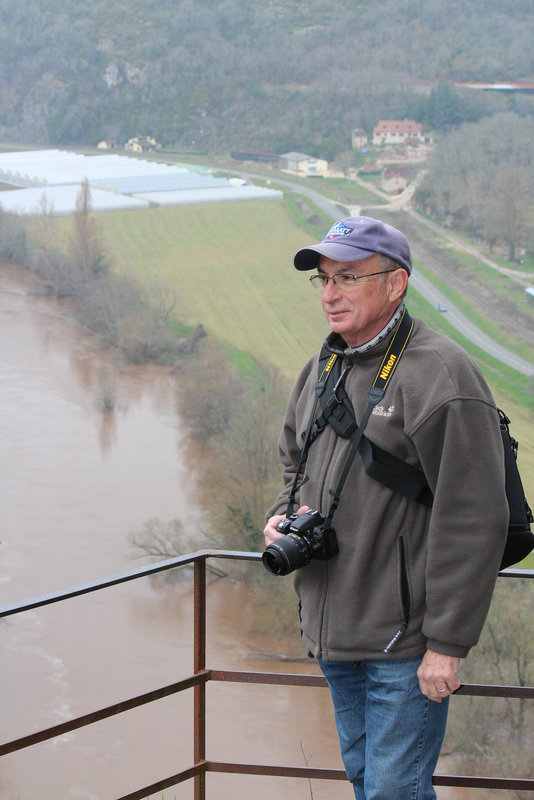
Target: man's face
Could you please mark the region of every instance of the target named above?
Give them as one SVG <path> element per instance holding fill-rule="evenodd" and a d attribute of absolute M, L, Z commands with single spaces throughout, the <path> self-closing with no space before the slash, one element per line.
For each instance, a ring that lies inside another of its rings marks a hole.
<path fill-rule="evenodd" d="M 407 273 L 402 269 L 397 269 L 386 275 L 382 274 L 363 278 L 355 282 L 352 286 L 341 289 L 331 279 L 321 291 L 321 303 L 327 321 L 332 331 L 341 335 L 349 347 L 357 347 L 367 342 L 377 335 L 388 322 L 399 303 L 407 281 Z M 375 254 L 365 259 L 351 262 L 337 262 L 323 256 L 320 260 L 319 272 L 328 276 L 351 273 L 356 276 L 381 272 L 380 256 Z"/>

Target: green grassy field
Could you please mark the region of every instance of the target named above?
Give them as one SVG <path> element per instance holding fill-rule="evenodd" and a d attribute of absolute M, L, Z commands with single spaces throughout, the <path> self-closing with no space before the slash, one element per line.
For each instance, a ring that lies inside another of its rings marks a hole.
<path fill-rule="evenodd" d="M 320 346 L 327 331 L 316 293 L 309 284 L 307 275 L 297 272 L 292 266 L 292 254 L 298 247 L 310 242 L 310 236 L 291 219 L 282 201 L 257 202 L 153 209 L 142 212 L 118 212 L 98 216 L 99 227 L 112 255 L 114 268 L 121 272 L 133 272 L 147 287 L 159 283 L 175 293 L 177 298 L 177 316 L 190 325 L 202 323 L 207 332 L 263 361 L 277 365 L 287 377 L 293 378 L 307 358 Z"/>

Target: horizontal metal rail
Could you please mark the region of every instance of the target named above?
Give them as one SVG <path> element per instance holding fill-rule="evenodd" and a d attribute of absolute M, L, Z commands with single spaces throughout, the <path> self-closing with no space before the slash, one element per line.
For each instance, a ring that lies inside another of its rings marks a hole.
<path fill-rule="evenodd" d="M 210 558 L 257 561 L 261 560 L 261 553 L 205 549 L 189 554 L 169 559 L 139 568 L 116 574 L 109 577 L 82 584 L 63 590 L 7 605 L 0 606 L 0 618 L 30 610 L 84 595 L 92 592 L 122 584 L 130 581 L 149 576 L 173 569 L 194 565 L 200 561 Z"/>
<path fill-rule="evenodd" d="M 117 703 L 98 710 L 50 727 L 9 742 L 0 745 L 0 756 L 8 754 L 45 741 L 50 740 L 84 727 L 174 694 L 194 687 L 209 680 L 209 673 L 205 671 L 172 684 Z"/>
<path fill-rule="evenodd" d="M 196 674 L 169 685 L 159 688 L 56 725 L 40 731 L 0 745 L 0 756 L 2 756 L 63 735 L 141 706 L 212 681 L 223 682 L 304 687 L 327 687 L 326 679 L 322 676 L 290 673 L 265 673 L 246 671 L 204 670 Z M 534 687 L 516 687 L 492 685 L 463 684 L 454 694 L 459 695 L 529 699 L 534 699 Z"/>
<path fill-rule="evenodd" d="M 261 561 L 261 553 L 207 549 L 203 549 L 193 553 L 168 559 L 138 568 L 48 594 L 17 602 L 0 606 L 0 618 L 12 615 L 84 595 L 92 592 L 111 587 L 144 577 L 187 566 L 193 566 L 201 560 L 205 560 L 209 558 L 254 561 Z M 508 568 L 500 572 L 499 577 L 534 579 L 534 570 Z"/>
<path fill-rule="evenodd" d="M 249 764 L 210 761 L 206 756 L 206 702 L 205 689 L 208 681 L 256 684 L 317 687 L 327 687 L 326 681 L 322 676 L 287 673 L 272 673 L 206 669 L 206 562 L 210 558 L 256 561 L 261 560 L 261 554 L 218 550 L 202 550 L 195 553 L 167 560 L 61 591 L 0 607 L 0 618 L 48 605 L 172 569 L 190 566 L 194 567 L 194 674 L 179 681 L 0 745 L 0 756 L 20 750 L 183 691 L 194 689 L 194 764 L 187 769 L 123 796 L 117 800 L 141 800 L 192 778 L 195 783 L 195 800 L 205 800 L 205 777 L 208 772 L 335 780 L 346 780 L 345 770 L 292 766 Z M 534 780 L 527 779 L 472 776 L 434 775 L 433 783 L 442 786 L 499 789 L 518 791 L 534 791 Z M 454 695 L 534 699 L 534 687 L 463 684 Z M 507 569 L 500 573 L 501 577 L 534 579 L 534 570 Z"/>

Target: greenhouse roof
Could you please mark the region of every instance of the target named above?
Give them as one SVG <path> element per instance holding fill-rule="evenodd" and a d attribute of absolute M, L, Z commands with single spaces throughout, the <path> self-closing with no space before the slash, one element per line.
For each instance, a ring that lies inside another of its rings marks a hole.
<path fill-rule="evenodd" d="M 80 189 L 79 185 L 62 185 L 60 186 L 51 186 L 37 187 L 0 192 L 0 207 L 5 211 L 27 215 L 38 215 L 44 212 L 54 215 L 69 215 L 75 212 L 77 197 Z M 107 211 L 149 208 L 149 203 L 141 199 L 95 189 L 91 189 L 91 206 L 94 211 Z"/>
<path fill-rule="evenodd" d="M 174 165 L 117 154 L 87 155 L 52 149 L 0 153 L 0 182 L 17 188 L 0 192 L 0 207 L 7 211 L 35 215 L 43 212 L 68 215 L 75 211 L 77 197 L 82 183 L 87 180 L 91 187 L 91 205 L 94 212 L 123 209 L 146 208 L 150 205 L 181 205 L 197 203 L 222 202 L 281 197 L 281 192 L 250 185 L 241 180 L 213 176 L 211 169 L 196 166 Z"/>

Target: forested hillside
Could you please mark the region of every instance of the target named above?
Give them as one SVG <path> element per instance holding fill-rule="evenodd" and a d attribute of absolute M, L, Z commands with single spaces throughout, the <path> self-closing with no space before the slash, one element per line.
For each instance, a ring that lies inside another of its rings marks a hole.
<path fill-rule="evenodd" d="M 531 256 L 534 250 L 534 120 L 509 113 L 493 115 L 475 124 L 466 124 L 444 136 L 431 155 L 420 186 L 416 192 L 415 199 L 418 206 L 446 224 L 486 241 L 492 250 L 497 245 L 506 246 L 505 254 L 510 263 L 520 260 L 520 249 L 525 248 Z"/>
<path fill-rule="evenodd" d="M 113 0 L 93 0 L 89 5 L 69 0 L 17 0 L 0 6 L 0 140 L 40 144 L 95 144 L 104 137 L 122 143 L 135 134 L 155 136 L 161 143 L 185 149 L 224 152 L 242 148 L 278 152 L 297 149 L 328 158 L 348 148 L 351 126 L 371 129 L 380 117 L 409 117 L 439 125 L 427 91 L 439 81 L 503 81 L 534 76 L 534 10 L 531 0 L 380 0 L 309 0 Z M 508 100 L 494 94 L 471 92 L 468 98 L 460 92 L 453 117 L 442 120 L 443 126 L 477 119 L 498 110 L 514 110 L 523 115 L 534 113 L 531 96 L 515 95 Z"/>

